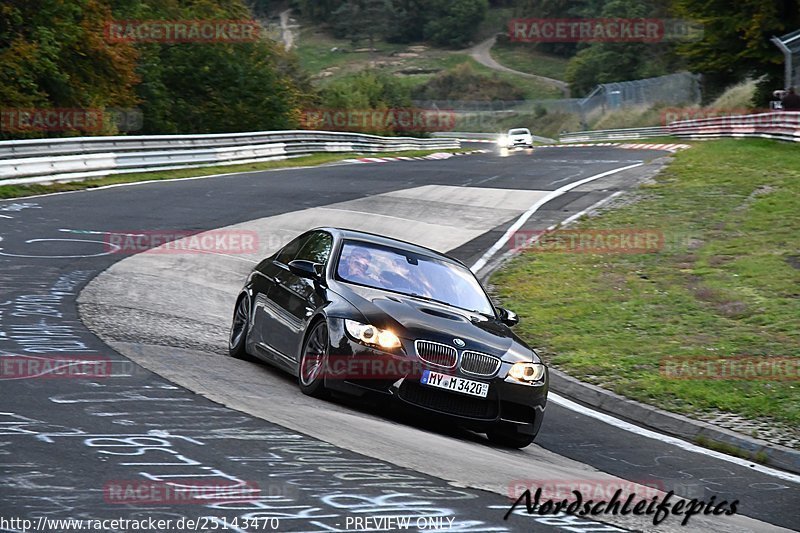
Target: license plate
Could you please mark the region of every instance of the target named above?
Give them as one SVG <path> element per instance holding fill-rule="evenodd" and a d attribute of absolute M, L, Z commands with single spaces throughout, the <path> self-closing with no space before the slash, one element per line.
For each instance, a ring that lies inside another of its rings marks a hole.
<path fill-rule="evenodd" d="M 489 384 L 431 371 L 425 370 L 420 380 L 422 384 L 451 391 L 479 397 L 486 397 L 488 393 Z"/>

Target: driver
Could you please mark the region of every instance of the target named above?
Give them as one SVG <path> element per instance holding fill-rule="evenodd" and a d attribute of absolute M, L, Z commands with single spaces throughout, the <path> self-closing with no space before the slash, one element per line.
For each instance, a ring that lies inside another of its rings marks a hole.
<path fill-rule="evenodd" d="M 345 276 L 350 280 L 355 282 L 368 284 L 375 282 L 367 273 L 371 263 L 372 256 L 366 249 L 360 248 L 354 248 L 346 259 L 345 268 Z"/>

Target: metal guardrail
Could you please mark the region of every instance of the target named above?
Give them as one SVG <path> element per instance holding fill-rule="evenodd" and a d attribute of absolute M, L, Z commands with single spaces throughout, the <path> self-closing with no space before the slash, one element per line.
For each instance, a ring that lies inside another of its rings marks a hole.
<path fill-rule="evenodd" d="M 670 135 L 669 131 L 664 127 L 647 127 L 643 128 L 634 128 L 610 130 L 580 131 L 560 135 L 560 142 L 569 143 L 599 141 L 632 140 L 646 138 L 660 137 Z"/>
<path fill-rule="evenodd" d="M 505 133 L 486 133 L 464 132 L 437 132 L 430 134 L 436 138 L 445 138 L 456 139 L 467 142 L 472 141 L 478 142 L 485 141 L 496 142 L 506 135 Z M 549 143 L 557 142 L 553 139 L 536 135 L 532 135 L 534 142 Z"/>
<path fill-rule="evenodd" d="M 484 140 L 496 141 L 501 134 L 497 133 L 490 133 L 486 132 L 482 133 L 478 132 L 459 132 L 450 131 L 446 132 L 437 132 L 430 134 L 435 138 L 457 139 Z"/>
<path fill-rule="evenodd" d="M 211 135 L 92 137 L 57 139 L 44 139 L 0 142 L 0 184 L 6 185 L 66 181 L 117 174 L 251 163 L 286 159 L 316 153 L 352 152 L 371 153 L 428 149 L 456 149 L 460 147 L 459 141 L 454 139 L 431 139 L 400 137 L 383 137 L 365 134 L 298 130 Z"/>
<path fill-rule="evenodd" d="M 666 126 L 609 130 L 584 131 L 569 133 L 560 136 L 560 141 L 564 143 L 642 139 L 663 136 L 671 136 L 692 139 L 727 137 L 749 137 L 768 138 L 789 141 L 800 142 L 800 112 L 786 111 L 777 111 L 765 113 L 717 117 L 673 122 Z"/>
<path fill-rule="evenodd" d="M 697 139 L 725 137 L 750 137 L 775 139 L 796 142 L 800 142 L 800 111 L 777 111 L 773 112 L 723 117 L 718 117 L 680 121 L 669 124 L 667 128 L 671 135 L 683 138 Z"/>

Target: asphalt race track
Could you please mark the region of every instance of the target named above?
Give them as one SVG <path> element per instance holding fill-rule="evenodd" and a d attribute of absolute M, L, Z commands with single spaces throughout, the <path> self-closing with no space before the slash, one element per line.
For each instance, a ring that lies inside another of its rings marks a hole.
<path fill-rule="evenodd" d="M 724 460 L 629 432 L 551 401 L 537 443 L 521 451 L 491 448 L 483 436 L 433 424 L 416 416 L 346 401 L 324 402 L 301 395 L 292 378 L 267 366 L 225 357 L 227 335 L 235 294 L 252 265 L 310 226 L 329 225 L 365 229 L 420 242 L 473 264 L 522 213 L 551 190 L 610 170 L 642 164 L 575 188 L 543 206 L 523 228 L 542 229 L 636 184 L 660 168 L 667 152 L 589 148 L 553 148 L 463 156 L 442 160 L 329 166 L 139 184 L 0 202 L 0 355 L 7 361 L 87 360 L 110 361 L 110 376 L 58 377 L 58 371 L 1 380 L 0 421 L 0 516 L 34 520 L 77 518 L 180 519 L 205 517 L 203 523 L 173 529 L 205 531 L 305 531 L 388 530 L 375 523 L 356 522 L 356 518 L 410 516 L 413 528 L 438 525 L 445 531 L 779 531 L 798 527 L 799 478 L 736 460 Z M 686 528 L 673 516 L 654 528 L 650 520 L 606 515 L 595 519 L 513 514 L 505 521 L 510 489 L 543 481 L 647 484 L 689 498 L 741 501 L 734 517 L 694 516 Z M 114 238 L 145 232 L 203 233 L 221 227 L 258 235 L 259 252 L 250 254 L 113 253 Z M 215 483 L 242 488 L 259 487 L 259 498 L 245 501 L 178 502 L 124 500 L 117 489 L 150 480 Z M 269 519 L 256 527 L 230 526 L 235 519 Z M 0 531 L 22 531 L 21 527 L 0 523 Z"/>

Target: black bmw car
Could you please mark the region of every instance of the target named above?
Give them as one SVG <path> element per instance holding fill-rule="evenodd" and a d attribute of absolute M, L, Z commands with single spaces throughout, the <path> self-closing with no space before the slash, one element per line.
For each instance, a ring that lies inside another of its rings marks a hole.
<path fill-rule="evenodd" d="M 472 272 L 460 262 L 435 251 L 409 243 L 364 232 L 323 227 L 302 234 L 272 256 L 261 261 L 250 274 L 236 302 L 229 342 L 230 355 L 241 359 L 252 355 L 296 375 L 302 392 L 320 398 L 333 391 L 362 396 L 378 393 L 417 408 L 450 417 L 469 429 L 485 433 L 494 443 L 519 448 L 531 444 L 541 425 L 548 393 L 548 370 L 536 353 L 508 328 L 518 322 L 515 313 L 494 306 Z"/>

